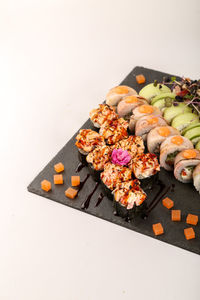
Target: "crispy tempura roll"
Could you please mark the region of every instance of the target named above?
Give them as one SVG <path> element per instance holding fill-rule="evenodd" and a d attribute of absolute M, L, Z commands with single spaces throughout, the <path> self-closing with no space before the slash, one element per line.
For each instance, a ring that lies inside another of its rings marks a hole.
<path fill-rule="evenodd" d="M 118 114 L 116 114 L 115 109 L 106 104 L 99 104 L 99 108 L 95 109 L 93 109 L 90 113 L 90 119 L 95 128 L 100 128 L 101 124 L 102 126 L 104 122 L 108 120 L 112 121 L 113 120 L 118 119 Z"/>

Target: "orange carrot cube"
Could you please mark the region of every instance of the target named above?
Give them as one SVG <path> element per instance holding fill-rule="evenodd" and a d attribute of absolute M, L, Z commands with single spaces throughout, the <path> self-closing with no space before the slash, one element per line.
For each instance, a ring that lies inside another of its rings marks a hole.
<path fill-rule="evenodd" d="M 79 186 L 80 184 L 80 176 L 71 176 L 71 185 L 74 186 Z"/>
<path fill-rule="evenodd" d="M 55 171 L 58 173 L 62 172 L 63 170 L 64 172 L 64 166 L 61 162 L 54 165 L 54 167 Z"/>
<path fill-rule="evenodd" d="M 146 83 L 145 82 L 146 80 L 143 74 L 140 74 L 136 76 L 136 80 L 138 84 Z"/>
<path fill-rule="evenodd" d="M 198 216 L 197 215 L 189 214 L 188 214 L 186 219 L 186 223 L 193 225 L 197 225 L 198 221 Z"/>
<path fill-rule="evenodd" d="M 63 184 L 63 175 L 61 174 L 58 174 L 54 175 L 54 184 Z"/>
<path fill-rule="evenodd" d="M 179 210 L 171 210 L 171 220 L 174 221 L 181 221 L 181 211 Z"/>
<path fill-rule="evenodd" d="M 173 207 L 174 205 L 173 199 L 172 201 L 171 199 L 167 197 L 162 200 L 163 206 L 164 206 L 169 209 Z"/>
<path fill-rule="evenodd" d="M 51 182 L 47 180 L 43 180 L 41 183 L 41 188 L 45 191 L 47 192 L 51 190 Z"/>
<path fill-rule="evenodd" d="M 76 196 L 78 192 L 79 191 L 74 189 L 70 187 L 65 191 L 66 198 L 67 197 L 71 199 L 74 199 Z"/>
<path fill-rule="evenodd" d="M 165 232 L 164 231 L 163 227 L 161 223 L 155 223 L 157 224 L 153 224 L 152 227 L 155 235 L 158 236 L 156 235 L 161 235 Z"/>
<path fill-rule="evenodd" d="M 195 233 L 192 227 L 184 229 L 184 233 L 185 237 L 187 240 L 194 239 L 195 237 Z"/>

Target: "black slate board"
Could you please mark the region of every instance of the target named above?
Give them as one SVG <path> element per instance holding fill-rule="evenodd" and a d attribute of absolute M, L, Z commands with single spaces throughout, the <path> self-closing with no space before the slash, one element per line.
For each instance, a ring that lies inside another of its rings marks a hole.
<path fill-rule="evenodd" d="M 173 174 L 162 169 L 159 175 L 160 179 L 168 185 L 175 184 L 175 192 L 169 191 L 166 196 L 173 198 L 175 204 L 174 209 L 181 209 L 182 215 L 182 222 L 171 222 L 171 212 L 162 205 L 161 200 L 151 212 L 146 220 L 137 217 L 132 224 L 113 214 L 113 209 L 112 202 L 105 197 L 99 206 L 95 207 L 99 195 L 102 190 L 100 185 L 94 194 L 90 202 L 89 208 L 85 210 L 81 210 L 81 205 L 85 200 L 89 193 L 93 190 L 95 183 L 91 177 L 87 181 L 83 188 L 80 192 L 78 197 L 74 200 L 70 200 L 65 196 L 64 192 L 70 185 L 71 175 L 76 175 L 75 171 L 78 164 L 77 150 L 75 146 L 75 137 L 77 132 L 48 164 L 32 182 L 28 187 L 28 191 L 39 195 L 60 203 L 82 211 L 111 222 L 152 237 L 187 250 L 195 253 L 200 254 L 200 223 L 193 227 L 196 234 L 196 239 L 187 241 L 184 236 L 183 229 L 191 226 L 186 224 L 186 217 L 188 213 L 197 214 L 200 218 L 200 195 L 197 193 L 192 184 L 183 184 L 174 179 Z M 138 91 L 145 85 L 138 85 L 135 79 L 135 75 L 140 74 L 144 74 L 146 78 L 146 84 L 150 83 L 156 79 L 161 82 L 164 76 L 173 76 L 168 74 L 153 70 L 140 67 L 135 67 L 127 77 L 123 80 L 121 84 L 130 86 Z M 65 166 L 64 177 L 64 185 L 56 186 L 52 185 L 52 191 L 48 192 L 41 191 L 40 184 L 44 178 L 53 182 L 53 175 L 55 172 L 53 166 L 59 162 L 63 162 Z M 152 230 L 152 224 L 162 222 L 165 232 L 162 236 L 155 237 Z M 159 188 L 155 187 L 148 197 L 147 204 L 150 203 L 153 197 L 157 192 Z M 87 166 L 80 171 L 81 181 L 85 178 L 88 173 Z M 81 128 L 91 128 L 90 120 L 87 120 Z"/>

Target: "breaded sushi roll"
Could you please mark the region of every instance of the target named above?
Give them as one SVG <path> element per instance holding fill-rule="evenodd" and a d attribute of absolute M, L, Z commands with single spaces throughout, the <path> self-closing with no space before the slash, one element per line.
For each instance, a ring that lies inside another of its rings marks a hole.
<path fill-rule="evenodd" d="M 110 105 L 104 104 L 99 104 L 99 108 L 95 109 L 93 109 L 90 113 L 90 119 L 95 128 L 100 128 L 101 124 L 102 126 L 104 122 L 108 120 L 112 121 L 113 120 L 118 119 L 118 115 L 116 113 L 114 108 L 109 106 Z"/>
<path fill-rule="evenodd" d="M 103 137 L 98 133 L 97 132 L 90 129 L 81 129 L 76 137 L 76 141 L 77 140 L 75 144 L 78 149 L 79 158 L 82 163 L 86 163 L 86 156 L 87 156 L 89 152 L 93 151 L 97 146 L 101 146 L 105 145 L 105 141 Z"/>
<path fill-rule="evenodd" d="M 123 97 L 132 95 L 136 95 L 137 93 L 134 89 L 128 86 L 124 85 L 119 85 L 121 86 L 117 86 L 111 89 L 106 96 L 106 104 L 110 105 L 111 106 L 115 106 L 121 101 Z"/>
<path fill-rule="evenodd" d="M 117 215 L 118 215 L 124 218 L 128 218 L 129 220 L 133 219 L 138 212 L 142 212 L 142 210 L 145 206 L 144 207 L 144 202 L 147 196 L 140 186 L 140 184 L 139 180 L 135 179 L 130 181 L 124 182 L 117 184 L 116 188 L 113 193 L 114 195 L 114 205 Z"/>
<path fill-rule="evenodd" d="M 193 149 L 193 145 L 191 141 L 188 139 L 184 137 L 179 135 L 174 135 L 176 136 L 169 137 L 164 140 L 166 141 L 163 141 L 160 147 L 160 164 L 164 169 L 168 171 L 172 171 L 174 166 L 174 163 L 176 155 L 183 150 L 189 149 Z"/>
<path fill-rule="evenodd" d="M 131 95 L 133 96 L 128 96 L 123 98 L 118 104 L 117 107 L 117 112 L 119 116 L 120 117 L 122 117 L 129 118 L 131 114 L 132 116 L 132 110 L 138 106 L 145 104 L 149 104 L 148 103 L 145 98 L 142 97 L 138 95 Z"/>
<path fill-rule="evenodd" d="M 143 140 L 140 136 L 129 136 L 128 138 L 121 140 L 111 147 L 114 149 L 114 148 L 117 149 L 127 150 L 131 157 L 132 158 L 139 154 L 144 153 L 145 148 Z"/>
<path fill-rule="evenodd" d="M 112 145 L 121 140 L 122 139 L 127 138 L 128 136 L 127 127 L 128 129 L 128 122 L 127 122 L 122 118 L 118 118 L 120 119 L 110 121 L 108 120 L 105 122 L 103 124 L 100 128 L 99 134 L 103 136 L 107 144 Z"/>
<path fill-rule="evenodd" d="M 193 172 L 193 183 L 197 191 L 200 192 L 200 164 L 198 164 L 195 168 Z"/>
<path fill-rule="evenodd" d="M 144 105 L 139 106 L 134 109 L 133 108 L 132 114 L 130 118 L 129 124 L 129 128 L 130 132 L 133 132 L 135 128 L 136 122 L 141 118 L 145 116 L 153 115 L 155 116 L 162 117 L 162 113 L 157 107 L 146 104 L 142 104 Z"/>
<path fill-rule="evenodd" d="M 152 129 L 157 127 L 160 126 L 165 126 L 167 125 L 166 121 L 162 118 L 158 116 L 152 115 L 147 115 L 149 116 L 144 116 L 139 119 L 136 123 L 135 130 L 135 135 L 140 136 L 142 137 L 145 142 L 147 139 L 147 135 Z"/>
<path fill-rule="evenodd" d="M 107 163 L 106 163 L 104 167 L 104 171 L 100 174 L 100 176 L 103 188 L 107 196 L 111 199 L 112 199 L 112 192 L 116 187 L 118 183 L 128 181 L 132 179 L 132 173 L 131 169 L 128 168 L 123 166 L 113 164 L 109 162 Z"/>
<path fill-rule="evenodd" d="M 189 149 L 181 151 L 177 156 L 176 156 L 174 164 L 174 174 L 175 178 L 181 182 L 186 183 L 191 182 L 193 178 L 193 171 L 195 167 L 199 164 L 200 164 L 200 153 L 198 150 L 194 149 Z"/>
<path fill-rule="evenodd" d="M 89 170 L 91 174 L 96 181 L 99 181 L 100 179 L 100 173 L 104 170 L 104 166 L 107 162 L 111 161 L 111 157 L 112 151 L 110 147 L 106 145 L 102 145 L 104 146 L 99 146 L 97 147 L 91 152 L 87 155 L 86 160 L 88 164 Z"/>
<path fill-rule="evenodd" d="M 157 154 L 160 152 L 160 145 L 167 137 L 176 135 L 180 135 L 180 132 L 176 129 L 170 126 L 160 126 L 153 129 L 148 133 L 147 138 L 147 147 L 149 152 Z"/>

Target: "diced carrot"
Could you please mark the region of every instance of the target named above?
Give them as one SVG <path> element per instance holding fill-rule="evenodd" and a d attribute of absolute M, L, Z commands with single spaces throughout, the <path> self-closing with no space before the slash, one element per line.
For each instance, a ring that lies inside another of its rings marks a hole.
<path fill-rule="evenodd" d="M 71 185 L 74 186 L 79 186 L 80 184 L 80 176 L 71 176 Z"/>
<path fill-rule="evenodd" d="M 189 224 L 193 225 L 197 225 L 198 221 L 198 216 L 197 215 L 189 214 L 188 214 L 186 219 L 186 223 Z"/>
<path fill-rule="evenodd" d="M 70 187 L 65 191 L 66 198 L 67 197 L 71 199 L 74 199 L 76 196 L 78 191 Z"/>
<path fill-rule="evenodd" d="M 153 113 L 153 107 L 149 105 L 143 105 L 139 106 L 139 112 L 142 113 L 150 114 Z"/>
<path fill-rule="evenodd" d="M 158 118 L 156 117 L 151 117 L 147 119 L 147 122 L 152 125 L 158 123 Z"/>
<path fill-rule="evenodd" d="M 51 182 L 47 180 L 43 180 L 41 183 L 41 188 L 45 191 L 47 192 L 51 190 Z"/>
<path fill-rule="evenodd" d="M 142 74 L 140 74 L 136 76 L 136 80 L 138 84 L 140 84 L 145 83 L 146 79 L 144 75 Z"/>
<path fill-rule="evenodd" d="M 171 210 L 171 220 L 174 221 L 181 221 L 181 210 Z"/>
<path fill-rule="evenodd" d="M 161 223 L 155 223 L 157 224 L 153 224 L 152 226 L 154 233 L 156 236 L 159 235 L 163 234 L 164 232 L 164 231 L 163 227 Z"/>
<path fill-rule="evenodd" d="M 186 149 L 188 150 L 184 150 L 182 154 L 184 158 L 188 159 L 192 159 L 196 157 L 197 156 L 197 152 L 193 149 Z"/>
<path fill-rule="evenodd" d="M 194 239 L 195 237 L 195 233 L 192 227 L 184 229 L 184 233 L 185 237 L 187 240 Z"/>
<path fill-rule="evenodd" d="M 63 175 L 61 174 L 58 174 L 54 175 L 54 184 L 63 184 Z"/>
<path fill-rule="evenodd" d="M 169 209 L 173 207 L 174 205 L 173 199 L 172 201 L 171 199 L 167 197 L 162 200 L 163 206 L 164 206 Z"/>
<path fill-rule="evenodd" d="M 183 138 L 180 136 L 175 136 L 171 138 L 171 142 L 177 145 L 181 145 L 183 142 Z"/>
<path fill-rule="evenodd" d="M 159 134 L 160 135 L 164 137 L 168 137 L 170 133 L 170 131 L 168 127 L 162 126 L 164 127 L 161 127 L 157 130 Z"/>
<path fill-rule="evenodd" d="M 54 167 L 55 171 L 58 173 L 62 172 L 63 170 L 64 172 L 64 166 L 61 162 L 54 165 Z"/>
<path fill-rule="evenodd" d="M 113 87 L 113 92 L 114 92 L 118 94 L 127 94 L 129 91 L 127 87 L 125 86 L 118 86 L 114 88 Z"/>

